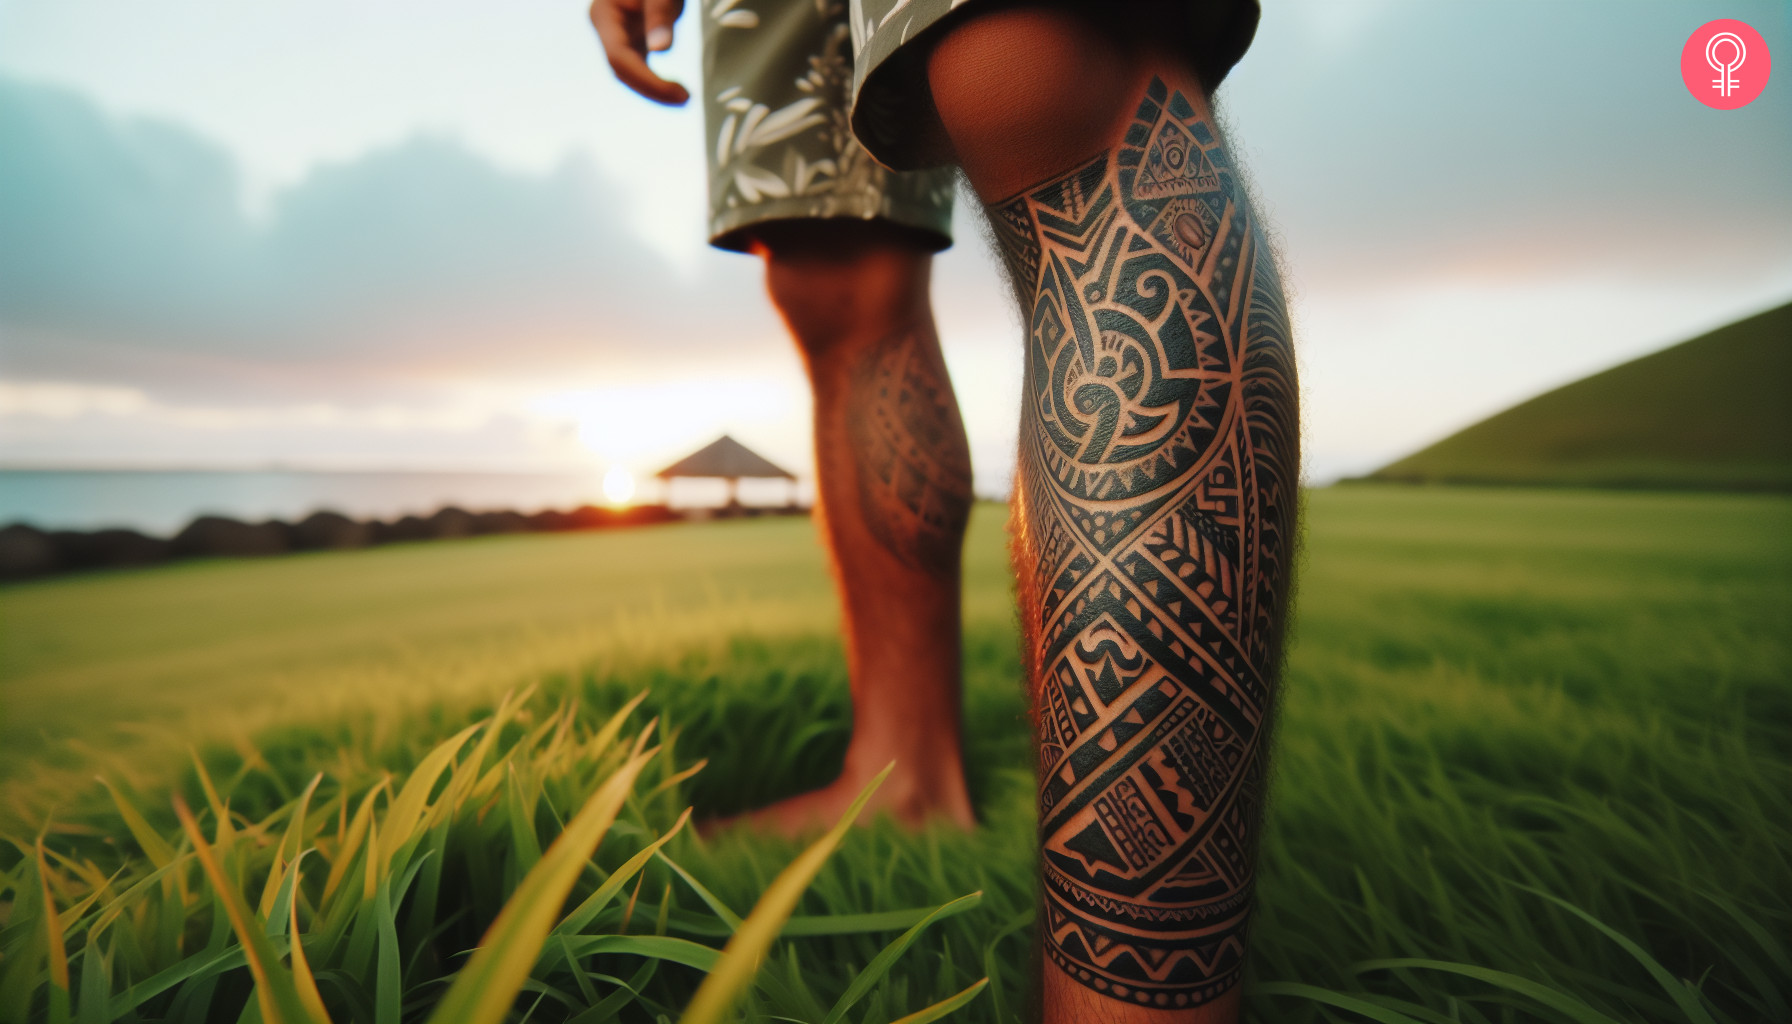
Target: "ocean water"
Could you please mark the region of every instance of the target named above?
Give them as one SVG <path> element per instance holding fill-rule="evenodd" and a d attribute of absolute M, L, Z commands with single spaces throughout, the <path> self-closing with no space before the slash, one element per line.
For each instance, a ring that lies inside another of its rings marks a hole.
<path fill-rule="evenodd" d="M 280 519 L 292 522 L 326 509 L 359 519 L 393 519 L 407 514 L 426 515 L 451 504 L 471 511 L 512 510 L 527 514 L 551 508 L 563 510 L 606 503 L 601 473 L 402 472 L 87 470 L 0 469 L 0 526 L 23 522 L 46 530 L 126 527 L 154 536 L 171 536 L 198 515 L 219 515 L 246 521 Z M 662 502 L 681 508 L 713 507 L 725 503 L 729 493 L 720 480 L 681 479 L 667 484 L 649 479 L 640 481 L 633 502 Z M 781 480 L 741 480 L 737 498 L 746 505 L 811 504 L 814 495 L 808 481 L 792 486 Z"/>
<path fill-rule="evenodd" d="M 530 513 L 547 508 L 566 509 L 605 502 L 600 474 L 508 473 L 243 471 L 105 471 L 0 469 L 0 525 L 23 521 L 43 529 L 93 529 L 125 526 L 151 535 L 170 536 L 198 515 L 211 514 L 252 521 L 274 518 L 295 521 L 317 510 L 332 510 L 356 518 L 393 518 L 407 514 L 426 515 L 448 504 L 474 511 L 509 509 Z"/>

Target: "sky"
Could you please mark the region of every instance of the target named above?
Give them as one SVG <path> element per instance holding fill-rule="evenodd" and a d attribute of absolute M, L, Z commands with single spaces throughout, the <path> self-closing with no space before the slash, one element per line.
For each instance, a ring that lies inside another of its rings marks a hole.
<path fill-rule="evenodd" d="M 800 363 L 764 298 L 757 262 L 705 246 L 701 112 L 643 102 L 612 80 L 579 3 L 568 0 L 256 0 L 0 0 L 0 465 L 651 470 L 725 431 L 800 472 L 811 467 L 808 394 Z M 1792 48 L 1786 3 L 1270 0 L 1254 46 L 1218 93 L 1218 110 L 1288 266 L 1299 351 L 1308 478 L 1317 483 L 1369 470 L 1535 393 L 1792 298 L 1792 70 L 1740 111 L 1710 110 L 1679 79 L 1679 49 L 1697 26 L 1719 16 L 1749 21 L 1785 63 Z M 966 416 L 979 492 L 1001 496 L 1011 475 L 1019 406 L 1020 330 L 971 209 L 961 199 L 956 246 L 937 259 L 935 298 L 947 360 Z M 688 14 L 663 72 L 698 85 L 696 21 Z"/>

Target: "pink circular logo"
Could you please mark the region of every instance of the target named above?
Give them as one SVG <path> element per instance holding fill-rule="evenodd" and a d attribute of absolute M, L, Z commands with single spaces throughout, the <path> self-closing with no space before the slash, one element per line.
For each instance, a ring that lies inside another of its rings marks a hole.
<path fill-rule="evenodd" d="M 1684 83 L 1693 96 L 1706 105 L 1718 109 L 1734 109 L 1747 105 L 1763 91 L 1771 70 L 1771 54 L 1762 36 L 1746 23 L 1732 19 L 1720 19 L 1703 24 L 1687 41 L 1681 54 L 1681 70 Z"/>

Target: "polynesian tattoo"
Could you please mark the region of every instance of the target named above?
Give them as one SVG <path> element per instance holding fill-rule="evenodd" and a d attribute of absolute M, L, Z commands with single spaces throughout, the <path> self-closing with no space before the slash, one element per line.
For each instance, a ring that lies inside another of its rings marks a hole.
<path fill-rule="evenodd" d="M 971 466 L 956 400 L 935 343 L 907 329 L 877 345 L 853 374 L 852 396 L 859 406 L 848 419 L 850 444 L 859 470 L 860 502 L 866 524 L 878 541 L 907 565 L 938 575 L 949 575 L 956 565 L 972 502 Z"/>
<path fill-rule="evenodd" d="M 1154 78 L 1120 146 L 1080 168 L 989 208 L 990 221 L 1023 301 L 1028 340 L 1015 548 L 1039 742 L 1044 945 L 1050 959 L 1081 984 L 1127 1002 L 1174 1009 L 1209 1002 L 1238 983 L 1242 967 L 1269 722 L 1297 510 L 1298 432 L 1290 334 L 1276 264 L 1213 126 L 1185 98 Z"/>

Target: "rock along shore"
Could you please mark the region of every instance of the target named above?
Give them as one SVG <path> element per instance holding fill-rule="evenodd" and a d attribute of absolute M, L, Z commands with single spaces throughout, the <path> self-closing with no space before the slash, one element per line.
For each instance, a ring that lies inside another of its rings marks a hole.
<path fill-rule="evenodd" d="M 15 580 L 62 572 L 150 565 L 176 559 L 216 557 L 260 557 L 296 552 L 352 549 L 386 544 L 501 534 L 606 529 L 705 519 L 809 514 L 800 506 L 770 507 L 737 506 L 675 510 L 661 504 L 615 509 L 587 505 L 570 511 L 547 510 L 531 514 L 508 511 L 470 512 L 450 505 L 426 517 L 408 515 L 392 521 L 357 520 L 333 511 L 319 511 L 294 524 L 277 520 L 253 523 L 217 516 L 199 516 L 172 538 L 155 538 L 133 530 L 46 531 L 22 522 L 0 528 L 0 580 Z"/>

